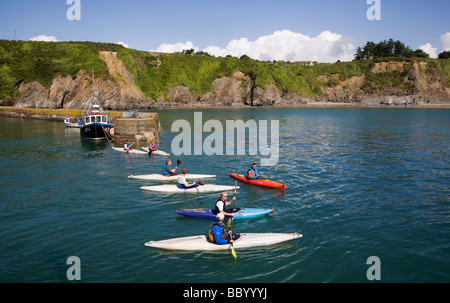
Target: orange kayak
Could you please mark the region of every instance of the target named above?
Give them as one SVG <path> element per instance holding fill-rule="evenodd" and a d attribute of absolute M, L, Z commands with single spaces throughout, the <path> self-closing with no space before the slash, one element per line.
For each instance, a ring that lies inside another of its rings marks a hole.
<path fill-rule="evenodd" d="M 278 189 L 283 190 L 286 188 L 286 185 L 281 183 L 275 182 L 268 179 L 257 179 L 251 180 L 247 179 L 245 175 L 241 175 L 233 173 L 230 173 L 230 177 L 234 178 L 238 180 L 249 184 L 254 185 L 270 188 Z"/>

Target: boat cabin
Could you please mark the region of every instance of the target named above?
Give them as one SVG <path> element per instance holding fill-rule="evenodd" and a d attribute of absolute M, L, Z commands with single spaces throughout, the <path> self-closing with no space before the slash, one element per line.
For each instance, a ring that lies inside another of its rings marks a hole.
<path fill-rule="evenodd" d="M 97 123 L 104 123 L 102 124 L 110 123 L 107 116 L 103 114 L 90 114 L 92 115 L 85 116 L 85 124 L 88 124 L 96 122 Z"/>

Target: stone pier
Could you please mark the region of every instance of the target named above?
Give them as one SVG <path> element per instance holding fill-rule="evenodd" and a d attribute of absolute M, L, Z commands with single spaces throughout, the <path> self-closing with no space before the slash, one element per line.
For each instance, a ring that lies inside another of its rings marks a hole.
<path fill-rule="evenodd" d="M 161 127 L 157 113 L 138 113 L 138 117 L 126 118 L 116 118 L 114 124 L 114 140 L 120 143 L 122 143 L 129 139 L 132 142 L 141 143 L 145 143 L 149 144 L 152 140 L 153 141 L 158 144 L 161 132 Z"/>

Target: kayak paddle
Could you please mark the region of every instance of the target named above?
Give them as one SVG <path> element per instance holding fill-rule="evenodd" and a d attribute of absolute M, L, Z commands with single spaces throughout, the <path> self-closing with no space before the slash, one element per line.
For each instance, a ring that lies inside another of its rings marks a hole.
<path fill-rule="evenodd" d="M 229 228 L 233 222 L 234 217 L 232 217 L 228 220 L 227 224 L 228 229 Z M 236 193 L 237 181 L 235 181 L 234 194 L 234 198 L 236 198 Z M 233 203 L 235 203 L 236 199 L 235 199 Z"/>
<path fill-rule="evenodd" d="M 232 241 L 230 244 L 231 253 L 235 259 L 236 257 L 237 259 L 236 251 L 235 253 L 234 247 Z M 234 238 L 232 236 L 232 232 L 230 235 L 230 239 Z"/>

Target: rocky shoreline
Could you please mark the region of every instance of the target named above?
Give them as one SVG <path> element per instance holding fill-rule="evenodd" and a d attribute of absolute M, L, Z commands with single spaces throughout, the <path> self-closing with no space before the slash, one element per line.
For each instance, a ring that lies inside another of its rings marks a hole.
<path fill-rule="evenodd" d="M 313 103 L 297 104 L 278 104 L 270 106 L 261 106 L 261 108 L 323 108 L 327 107 L 346 108 L 398 108 L 439 109 L 450 109 L 450 103 L 442 103 L 434 104 L 430 103 L 424 104 L 409 104 L 405 105 L 376 103 L 377 104 L 344 103 L 332 102 L 311 102 Z M 83 110 L 51 109 L 21 108 L 16 107 L 0 106 L 0 116 L 30 119 L 38 119 L 54 121 L 61 121 L 67 117 L 72 116 L 81 116 Z M 163 106 L 155 106 L 147 110 L 174 109 L 210 109 L 233 108 L 253 108 L 252 106 L 246 105 L 235 105 L 231 106 L 227 105 L 185 104 L 170 103 Z M 109 111 L 113 119 L 120 118 L 124 112 L 118 111 Z"/>

